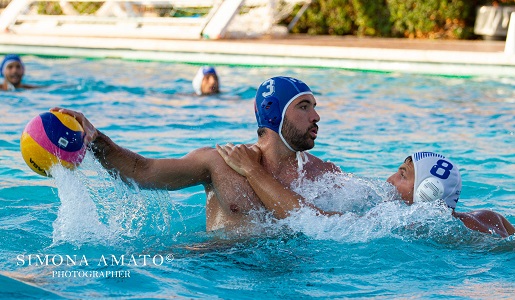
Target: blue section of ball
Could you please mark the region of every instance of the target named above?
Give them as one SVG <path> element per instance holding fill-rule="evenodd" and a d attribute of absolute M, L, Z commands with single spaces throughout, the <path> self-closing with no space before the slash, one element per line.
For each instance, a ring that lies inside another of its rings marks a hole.
<path fill-rule="evenodd" d="M 51 142 L 58 147 L 66 151 L 71 152 L 79 151 L 83 147 L 82 132 L 72 130 L 60 121 L 58 117 L 53 114 L 49 112 L 44 113 L 40 114 L 45 132 Z"/>

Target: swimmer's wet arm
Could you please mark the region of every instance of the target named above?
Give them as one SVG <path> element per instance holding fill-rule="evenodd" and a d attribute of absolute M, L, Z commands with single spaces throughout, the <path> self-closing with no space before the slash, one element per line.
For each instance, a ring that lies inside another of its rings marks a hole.
<path fill-rule="evenodd" d="M 322 215 L 330 216 L 333 215 L 340 215 L 336 212 L 327 212 L 320 209 L 309 203 L 302 197 L 287 187 L 284 186 L 261 167 L 262 168 L 257 168 L 251 169 L 246 173 L 246 177 L 249 183 L 264 205 L 268 210 L 272 211 L 276 218 L 281 219 L 288 217 L 292 211 L 297 210 L 304 206 L 310 207 Z"/>
<path fill-rule="evenodd" d="M 503 237 L 507 237 L 515 233 L 515 229 L 513 225 L 503 216 L 498 213 L 488 210 L 477 210 L 472 212 L 462 213 L 453 211 L 452 215 L 460 219 L 464 224 L 464 225 L 470 229 L 484 233 L 494 233 L 498 234 Z"/>
<path fill-rule="evenodd" d="M 106 135 L 98 131 L 97 137 L 91 144 L 91 148 L 95 156 L 100 162 L 102 166 L 112 173 L 118 175 L 125 181 L 134 180 L 137 184 L 143 188 L 153 188 L 174 190 L 183 188 L 208 182 L 210 178 L 209 173 L 204 164 L 207 154 L 208 148 L 195 150 L 181 159 L 152 159 L 144 157 L 120 146 L 115 143 Z"/>
<path fill-rule="evenodd" d="M 309 203 L 302 197 L 278 181 L 268 172 L 263 167 L 260 163 L 261 151 L 256 145 L 251 146 L 241 145 L 236 146 L 229 144 L 224 146 L 217 145 L 217 150 L 220 155 L 230 167 L 241 175 L 245 177 L 263 204 L 268 210 L 272 211 L 275 217 L 280 219 L 288 217 L 291 211 L 299 209 L 303 206 L 307 206 L 315 210 L 320 214 L 328 216 L 340 214 L 336 212 L 327 212 L 320 209 Z"/>
<path fill-rule="evenodd" d="M 117 145 L 108 137 L 97 129 L 82 113 L 68 109 L 57 107 L 49 109 L 52 111 L 59 111 L 67 114 L 75 118 L 82 126 L 84 130 L 83 142 L 91 148 L 95 156 L 101 163 L 104 167 L 114 175 L 119 175 L 125 182 L 133 180 L 143 188 L 178 189 L 204 183 L 210 182 L 210 174 L 207 167 L 213 155 L 218 155 L 213 149 L 209 148 L 198 149 L 179 159 L 149 159 Z"/>

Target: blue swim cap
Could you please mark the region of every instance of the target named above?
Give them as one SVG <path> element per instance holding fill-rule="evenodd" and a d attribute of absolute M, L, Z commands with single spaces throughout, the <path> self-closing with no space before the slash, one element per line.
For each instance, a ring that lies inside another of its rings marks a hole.
<path fill-rule="evenodd" d="M 9 54 L 5 56 L 1 64 L 0 69 L 0 74 L 3 78 L 5 69 L 8 65 L 13 62 L 19 62 L 24 70 L 24 65 L 19 56 L 15 54 Z"/>
<path fill-rule="evenodd" d="M 282 127 L 283 119 L 286 111 L 291 102 L 299 96 L 307 94 L 313 95 L 309 87 L 302 81 L 291 77 L 277 76 L 278 77 L 273 77 L 263 82 L 258 89 L 255 99 L 255 113 L 258 125 L 259 128 L 264 127 L 268 128 L 280 134 L 281 138 L 283 137 L 280 131 Z"/>

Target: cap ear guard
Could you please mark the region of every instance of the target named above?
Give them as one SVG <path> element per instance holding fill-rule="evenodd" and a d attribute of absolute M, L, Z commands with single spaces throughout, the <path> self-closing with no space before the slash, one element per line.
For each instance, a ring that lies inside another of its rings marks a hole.
<path fill-rule="evenodd" d="M 444 187 L 441 181 L 434 177 L 430 177 L 423 180 L 417 189 L 414 195 L 414 202 L 425 202 L 437 200 L 444 200 L 442 199 L 444 192 Z"/>
<path fill-rule="evenodd" d="M 265 127 L 275 130 L 273 131 L 278 131 L 281 119 L 281 111 L 279 106 L 279 102 L 277 98 L 272 96 L 273 97 L 264 98 L 260 105 L 261 109 L 262 116 L 260 120 L 258 120 L 262 123 L 258 125 L 261 127 Z"/>

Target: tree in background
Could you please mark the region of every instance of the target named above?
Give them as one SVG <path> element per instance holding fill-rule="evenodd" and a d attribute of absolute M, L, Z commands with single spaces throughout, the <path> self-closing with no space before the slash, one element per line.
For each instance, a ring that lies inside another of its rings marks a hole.
<path fill-rule="evenodd" d="M 436 39 L 464 39 L 475 38 L 473 31 L 477 8 L 482 5 L 515 5 L 515 0 L 500 0 L 496 1 L 474 0 L 313 0 L 312 4 L 292 30 L 295 33 L 366 36 L 389 37 L 425 38 Z M 289 21 L 291 17 L 284 21 Z"/>

